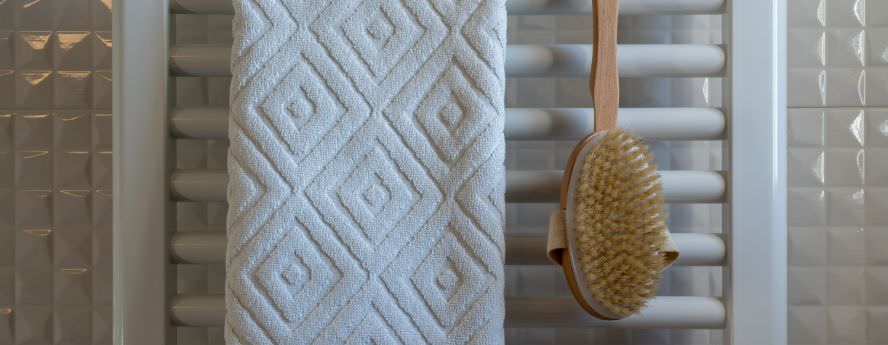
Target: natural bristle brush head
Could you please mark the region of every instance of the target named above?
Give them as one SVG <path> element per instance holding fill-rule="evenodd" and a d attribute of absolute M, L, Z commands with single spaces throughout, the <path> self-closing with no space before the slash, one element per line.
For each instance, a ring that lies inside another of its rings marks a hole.
<path fill-rule="evenodd" d="M 669 264 L 662 251 L 668 240 L 662 190 L 657 171 L 647 147 L 640 138 L 622 130 L 610 130 L 598 134 L 583 150 L 585 154 L 577 164 L 579 169 L 573 197 L 572 231 L 568 231 L 569 241 L 574 242 L 572 253 L 576 275 L 586 295 L 594 300 L 594 310 L 608 318 L 622 318 L 641 310 L 654 295 L 663 271 Z"/>

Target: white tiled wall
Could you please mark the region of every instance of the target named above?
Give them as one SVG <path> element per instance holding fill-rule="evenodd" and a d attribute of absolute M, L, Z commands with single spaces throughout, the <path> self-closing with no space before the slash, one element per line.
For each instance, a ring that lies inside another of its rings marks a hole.
<path fill-rule="evenodd" d="M 888 108 L 796 108 L 789 111 L 789 234 L 790 338 L 794 344 L 888 344 L 888 253 L 888 141 Z"/>
<path fill-rule="evenodd" d="M 789 335 L 791 344 L 888 344 L 888 107 L 888 34 L 888 0 L 789 0 L 789 50 L 788 174 L 788 231 L 790 247 L 789 268 Z"/>
<path fill-rule="evenodd" d="M 790 107 L 837 107 L 888 106 L 888 18 L 888 1 L 878 0 L 790 0 L 789 31 L 788 43 L 789 69 L 788 81 L 791 86 L 788 101 Z"/>
<path fill-rule="evenodd" d="M 111 0 L 0 0 L 0 344 L 111 344 L 111 70 Z"/>

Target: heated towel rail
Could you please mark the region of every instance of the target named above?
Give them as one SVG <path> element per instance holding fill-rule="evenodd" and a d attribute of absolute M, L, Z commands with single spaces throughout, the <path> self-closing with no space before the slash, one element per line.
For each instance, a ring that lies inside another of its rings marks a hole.
<path fill-rule="evenodd" d="M 725 266 L 724 297 L 657 297 L 643 313 L 618 322 L 603 322 L 587 316 L 568 299 L 507 299 L 506 327 L 596 327 L 725 329 L 727 344 L 784 344 L 786 340 L 785 129 L 785 2 L 778 0 L 622 0 L 621 14 L 723 14 L 725 45 L 620 45 L 618 58 L 622 76 L 723 77 L 723 108 L 620 109 L 619 124 L 649 138 L 669 140 L 725 140 L 724 171 L 663 171 L 664 187 L 668 203 L 724 203 L 724 234 L 675 234 L 675 239 L 682 252 L 678 265 Z M 226 238 L 222 233 L 176 233 L 174 204 L 179 201 L 224 201 L 227 176 L 222 170 L 175 170 L 173 139 L 223 139 L 227 137 L 227 108 L 173 108 L 170 83 L 177 76 L 228 76 L 230 47 L 218 45 L 169 45 L 171 13 L 229 14 L 233 11 L 229 0 L 116 0 L 114 6 L 114 134 L 114 331 L 116 344 L 175 344 L 174 326 L 218 326 L 224 322 L 224 298 L 220 295 L 176 295 L 174 266 L 178 263 L 224 263 Z M 592 129 L 593 108 L 511 108 L 506 111 L 505 135 L 508 140 L 579 139 Z M 591 45 L 509 45 L 505 71 L 509 77 L 585 75 L 589 69 L 592 46 Z M 557 201 L 561 171 L 508 171 L 506 198 L 509 203 Z M 591 0 L 508 0 L 508 14 L 590 14 Z M 506 236 L 506 265 L 546 265 L 543 235 Z"/>

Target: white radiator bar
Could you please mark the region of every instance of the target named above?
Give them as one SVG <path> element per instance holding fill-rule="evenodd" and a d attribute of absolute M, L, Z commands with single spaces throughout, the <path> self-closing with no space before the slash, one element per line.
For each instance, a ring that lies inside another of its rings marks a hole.
<path fill-rule="evenodd" d="M 193 232 L 176 232 L 172 237 L 170 247 L 170 254 L 174 263 L 189 264 L 220 264 L 224 263 L 227 240 L 224 232 Z M 720 236 L 713 234 L 678 233 L 673 235 L 681 254 L 675 264 L 685 266 L 723 266 L 725 254 L 725 245 L 723 240 Z M 546 238 L 541 235 L 507 235 L 505 236 L 506 248 L 506 265 L 551 265 L 545 254 Z"/>
<path fill-rule="evenodd" d="M 667 14 L 718 14 L 724 11 L 724 0 L 621 0 L 620 13 L 624 15 Z M 562 15 L 591 14 L 591 0 L 510 0 L 506 2 L 507 10 L 510 15 Z M 170 8 L 173 13 L 182 14 L 188 13 L 203 14 L 233 14 L 232 1 L 224 0 L 170 0 Z"/>
<path fill-rule="evenodd" d="M 112 256 L 113 322 L 107 327 L 113 327 L 113 336 L 115 345 L 140 345 L 175 345 L 176 333 L 174 328 L 169 327 L 169 301 L 176 291 L 176 267 L 168 264 L 168 237 L 176 222 L 175 203 L 171 202 L 167 188 L 171 167 L 175 167 L 174 144 L 168 134 L 169 120 L 165 114 L 169 111 L 168 76 L 168 38 L 169 16 L 166 1 L 142 0 L 116 0 L 113 5 L 112 23 L 115 42 L 112 51 L 112 66 L 114 78 L 112 95 L 113 119 L 113 216 Z M 37 324 L 36 332 L 44 333 L 50 330 L 47 318 Z M 30 321 L 26 319 L 16 325 L 27 331 L 16 335 L 25 339 Z M 3 327 L 5 334 L 13 324 L 6 320 Z"/>
<path fill-rule="evenodd" d="M 654 298 L 642 312 L 622 320 L 614 321 L 604 321 L 593 318 L 580 308 L 573 299 L 548 298 L 506 299 L 506 327 L 544 328 L 549 327 L 591 327 L 614 328 L 664 328 L 687 329 L 720 329 L 725 326 L 726 314 L 724 306 L 719 299 L 710 297 L 667 296 Z"/>
<path fill-rule="evenodd" d="M 718 203 L 723 201 L 725 189 L 725 182 L 721 172 L 703 171 L 667 171 L 661 171 L 661 175 L 666 201 L 674 203 Z M 228 177 L 226 170 L 180 170 L 171 175 L 170 192 L 174 201 L 209 202 L 225 202 Z M 506 202 L 557 202 L 563 176 L 561 171 L 506 171 Z"/>
<path fill-rule="evenodd" d="M 177 295 L 172 299 L 170 309 L 170 318 L 173 325 L 178 326 L 193 326 L 204 327 L 223 326 L 225 317 L 226 309 L 223 294 L 189 294 L 187 295 Z"/>
<path fill-rule="evenodd" d="M 725 120 L 721 110 L 714 108 L 622 108 L 617 122 L 620 126 L 648 139 L 673 140 L 717 140 L 723 137 L 725 126 Z M 506 140 L 578 140 L 594 130 L 594 110 L 590 108 L 506 108 L 505 134 Z M 179 138 L 204 139 L 227 139 L 228 115 L 228 108 L 220 107 L 193 107 L 173 109 L 171 119 L 171 130 L 174 137 Z"/>
<path fill-rule="evenodd" d="M 640 313 L 618 321 L 603 321 L 590 316 L 578 306 L 574 300 L 567 297 L 559 298 L 507 298 L 505 327 L 538 327 L 542 328 L 575 327 L 634 328 L 717 329 L 723 328 L 726 320 L 725 309 L 721 301 L 711 297 L 682 297 L 657 297 L 650 302 L 646 309 Z M 206 294 L 204 295 L 179 295 L 173 298 L 170 309 L 171 322 L 178 326 L 223 326 L 226 309 L 223 294 Z"/>
<path fill-rule="evenodd" d="M 724 105 L 729 122 L 724 159 L 725 168 L 730 172 L 730 193 L 726 199 L 730 206 L 725 209 L 723 230 L 728 236 L 729 268 L 724 276 L 725 303 L 730 312 L 726 341 L 734 345 L 757 344 L 786 344 L 788 324 L 787 307 L 787 181 L 786 158 L 787 136 L 786 118 L 787 34 L 786 30 L 787 0 L 733 0 L 728 2 L 723 22 L 724 41 L 728 44 L 731 64 L 724 82 Z"/>
<path fill-rule="evenodd" d="M 719 45 L 695 44 L 634 44 L 632 45 L 620 45 L 618 49 L 618 64 L 621 77 L 716 77 L 722 75 L 725 64 L 725 52 Z M 550 45 L 508 45 L 506 54 L 505 69 L 506 75 L 510 77 L 533 77 L 584 76 L 588 74 L 591 64 L 592 46 L 579 44 L 554 44 Z M 189 44 L 170 47 L 170 71 L 177 76 L 230 76 L 230 45 L 206 44 Z"/>

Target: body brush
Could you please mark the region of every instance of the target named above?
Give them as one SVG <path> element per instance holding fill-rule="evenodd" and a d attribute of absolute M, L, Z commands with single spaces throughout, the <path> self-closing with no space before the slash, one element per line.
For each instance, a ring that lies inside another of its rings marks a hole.
<path fill-rule="evenodd" d="M 677 258 L 678 254 L 666 227 L 665 207 L 660 178 L 648 149 L 641 138 L 616 127 L 619 104 L 619 82 L 617 64 L 617 25 L 619 0 L 594 0 L 595 32 L 593 62 L 589 83 L 595 107 L 594 132 L 580 141 L 571 154 L 563 178 L 559 208 L 550 219 L 548 250 L 549 258 L 562 267 L 573 296 L 586 311 L 596 317 L 608 320 L 622 319 L 643 309 L 656 292 L 663 270 Z"/>

